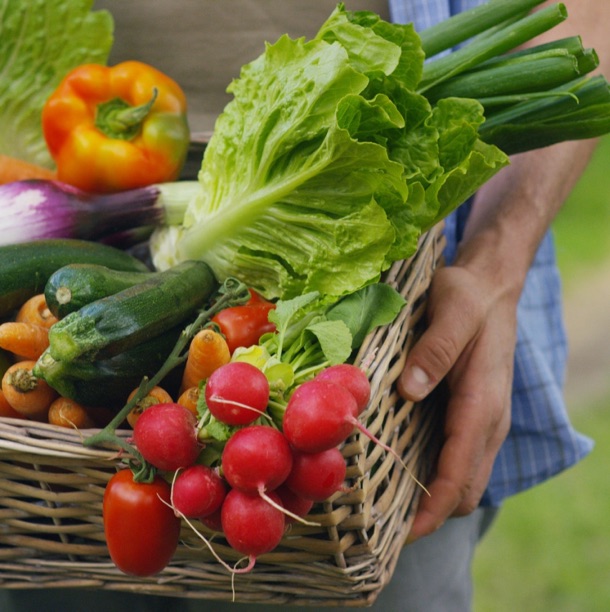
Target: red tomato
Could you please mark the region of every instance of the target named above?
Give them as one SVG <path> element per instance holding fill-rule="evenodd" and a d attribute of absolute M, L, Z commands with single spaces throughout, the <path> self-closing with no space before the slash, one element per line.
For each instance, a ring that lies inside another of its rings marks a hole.
<path fill-rule="evenodd" d="M 275 324 L 268 322 L 268 311 L 276 307 L 273 303 L 266 300 L 250 289 L 251 299 L 243 305 L 226 308 L 216 314 L 212 319 L 219 327 L 225 337 L 231 353 L 238 347 L 247 347 L 257 344 L 261 336 L 266 333 L 275 331 Z"/>
<path fill-rule="evenodd" d="M 180 530 L 180 520 L 174 513 L 173 509 L 160 500 L 170 503 L 170 485 L 157 475 L 152 483 L 134 482 L 132 470 L 124 469 L 114 474 L 106 486 L 103 502 L 103 519 L 105 536 L 111 559 L 120 570 L 127 574 L 142 577 L 154 575 L 163 570 L 170 561 L 178 545 Z"/>

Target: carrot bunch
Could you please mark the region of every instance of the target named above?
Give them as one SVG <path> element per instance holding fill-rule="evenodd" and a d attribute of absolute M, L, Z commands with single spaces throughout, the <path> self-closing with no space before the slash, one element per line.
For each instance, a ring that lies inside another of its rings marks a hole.
<path fill-rule="evenodd" d="M 19 418 L 41 421 L 62 427 L 83 428 L 102 426 L 111 419 L 112 415 L 100 408 L 83 406 L 73 399 L 61 396 L 43 380 L 34 376 L 33 369 L 37 360 L 49 346 L 49 330 L 58 319 L 50 312 L 43 294 L 38 294 L 26 301 L 19 309 L 13 319 L 0 323 L 0 354 L 10 359 L 0 373 L 2 379 L 0 394 L 0 417 Z M 222 334 L 210 328 L 204 328 L 195 335 L 191 341 L 176 402 L 185 407 L 196 416 L 199 397 L 202 385 L 216 369 L 230 361 L 231 355 L 227 342 Z M 138 401 L 126 419 L 128 425 L 133 428 L 143 412 L 154 404 L 174 402 L 171 394 L 160 386 L 156 386 L 146 396 Z M 135 388 L 125 401 L 130 401 L 136 392 Z"/>

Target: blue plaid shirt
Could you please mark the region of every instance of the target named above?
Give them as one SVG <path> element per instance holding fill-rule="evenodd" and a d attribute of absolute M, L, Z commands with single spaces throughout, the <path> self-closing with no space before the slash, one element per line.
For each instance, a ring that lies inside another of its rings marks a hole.
<path fill-rule="evenodd" d="M 527 277 L 518 308 L 518 332 L 514 368 L 512 399 L 512 421 L 509 434 L 496 459 L 490 481 L 481 503 L 496 506 L 506 497 L 533 486 L 572 466 L 591 450 L 593 442 L 572 429 L 566 410 L 563 393 L 567 348 L 562 312 L 560 279 L 557 270 L 552 236 L 549 232 L 543 240 Z M 389 0 L 391 18 L 398 23 L 413 23 L 418 31 L 461 11 L 483 3 L 483 0 Z M 467 202 L 446 219 L 447 263 L 452 261 L 469 212 Z"/>

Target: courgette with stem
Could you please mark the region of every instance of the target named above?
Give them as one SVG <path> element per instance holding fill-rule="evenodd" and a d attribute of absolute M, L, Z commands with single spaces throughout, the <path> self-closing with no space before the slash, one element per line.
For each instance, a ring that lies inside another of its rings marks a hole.
<path fill-rule="evenodd" d="M 56 361 L 70 361 L 78 358 L 92 360 L 111 357 L 162 333 L 192 318 L 197 310 L 211 297 L 218 285 L 210 267 L 205 262 L 188 260 L 157 274 L 152 275 L 142 282 L 114 294 L 87 304 L 77 311 L 69 314 L 54 325 L 49 332 L 49 353 Z"/>
<path fill-rule="evenodd" d="M 143 378 L 153 376 L 162 365 L 183 331 L 182 326 L 178 326 L 110 358 L 91 361 L 80 359 L 68 361 L 56 361 L 47 350 L 38 360 L 34 369 L 34 375 L 44 380 L 62 396 L 67 397 L 87 406 L 94 407 L 101 406 L 115 410 L 124 405 L 130 392 L 140 384 Z M 167 376 L 171 378 L 171 371 Z"/>
<path fill-rule="evenodd" d="M 45 286 L 44 293 L 48 309 L 60 320 L 67 315 L 94 301 L 117 293 L 152 277 L 156 272 L 141 272 L 114 270 L 103 265 L 95 264 L 82 264 L 78 263 L 64 266 L 52 274 Z"/>
<path fill-rule="evenodd" d="M 43 291 L 46 283 L 51 275 L 60 268 L 70 263 L 98 263 L 115 270 L 135 271 L 144 272 L 148 270 L 147 266 L 140 260 L 125 251 L 103 244 L 84 240 L 72 239 L 49 239 L 30 242 L 0 246 L 0 318 L 16 309 L 29 298 Z"/>

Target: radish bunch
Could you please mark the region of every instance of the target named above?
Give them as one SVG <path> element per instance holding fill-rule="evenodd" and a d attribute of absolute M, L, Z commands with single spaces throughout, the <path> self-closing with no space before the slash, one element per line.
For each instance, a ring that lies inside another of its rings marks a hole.
<path fill-rule="evenodd" d="M 162 471 L 175 472 L 172 488 L 172 505 L 177 514 L 187 519 L 198 519 L 212 529 L 222 531 L 229 545 L 250 559 L 246 570 L 253 566 L 257 557 L 274 549 L 284 536 L 287 524 L 307 516 L 314 503 L 323 501 L 344 488 L 346 464 L 339 447 L 358 425 L 358 416 L 369 402 L 370 384 L 363 370 L 348 364 L 329 366 L 315 377 L 297 386 L 286 405 L 282 426 L 278 428 L 266 412 L 269 395 L 269 386 L 262 371 L 249 363 L 234 361 L 220 367 L 208 378 L 205 387 L 206 406 L 217 420 L 232 427 L 232 434 L 224 445 L 220 459 L 212 467 L 198 462 L 202 445 L 198 440 L 198 424 L 192 413 L 180 405 L 172 403 L 153 405 L 144 412 L 134 427 L 133 441 L 145 460 Z"/>

